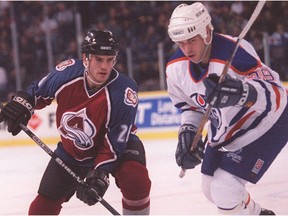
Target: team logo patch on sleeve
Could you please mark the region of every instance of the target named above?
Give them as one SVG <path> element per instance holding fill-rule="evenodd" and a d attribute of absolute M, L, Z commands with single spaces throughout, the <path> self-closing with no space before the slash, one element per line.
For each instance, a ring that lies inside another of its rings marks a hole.
<path fill-rule="evenodd" d="M 124 101 L 124 102 L 126 105 L 136 107 L 138 103 L 138 97 L 137 93 L 130 88 L 128 88 L 125 90 Z"/>
<path fill-rule="evenodd" d="M 74 65 L 75 64 L 75 60 L 74 59 L 71 59 L 63 61 L 56 66 L 56 70 L 58 71 L 62 71 L 69 66 Z"/>

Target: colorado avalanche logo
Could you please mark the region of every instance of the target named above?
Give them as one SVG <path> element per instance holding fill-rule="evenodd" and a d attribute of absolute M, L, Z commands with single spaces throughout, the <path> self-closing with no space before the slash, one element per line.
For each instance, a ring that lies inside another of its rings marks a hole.
<path fill-rule="evenodd" d="M 58 129 L 62 136 L 73 141 L 74 144 L 79 148 L 83 150 L 85 150 L 91 148 L 94 144 L 93 139 L 91 139 L 95 136 L 96 132 L 96 128 L 91 121 L 87 116 L 86 111 L 86 109 L 83 109 L 77 112 L 68 112 L 64 113 L 61 119 L 61 125 Z"/>
<path fill-rule="evenodd" d="M 128 88 L 125 90 L 124 101 L 124 102 L 126 105 L 136 107 L 138 103 L 138 98 L 137 93 L 130 88 Z"/>

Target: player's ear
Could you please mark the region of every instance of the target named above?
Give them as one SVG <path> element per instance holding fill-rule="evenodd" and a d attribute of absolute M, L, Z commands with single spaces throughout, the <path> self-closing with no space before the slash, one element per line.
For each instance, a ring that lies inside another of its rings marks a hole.
<path fill-rule="evenodd" d="M 213 30 L 211 29 L 209 25 L 207 25 L 206 30 L 207 37 L 205 39 L 206 43 L 210 44 L 212 39 L 212 34 Z"/>
<path fill-rule="evenodd" d="M 88 60 L 87 55 L 83 53 L 82 55 L 83 65 L 86 69 L 88 66 Z"/>

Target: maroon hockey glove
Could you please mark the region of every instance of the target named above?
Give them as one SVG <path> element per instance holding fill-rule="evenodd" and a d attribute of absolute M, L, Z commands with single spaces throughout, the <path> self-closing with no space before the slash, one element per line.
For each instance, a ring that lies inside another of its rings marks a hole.
<path fill-rule="evenodd" d="M 203 159 L 204 153 L 205 144 L 202 141 L 202 139 L 200 139 L 195 150 L 191 151 L 191 147 L 192 143 L 197 131 L 196 127 L 190 124 L 184 124 L 180 127 L 178 135 L 178 143 L 175 155 L 176 161 L 177 164 L 184 169 L 191 169 L 200 164 L 202 159 Z"/>
<path fill-rule="evenodd" d="M 94 205 L 98 202 L 97 196 L 103 197 L 110 183 L 109 182 L 109 177 L 107 172 L 103 170 L 98 168 L 99 169 L 91 170 L 87 175 L 85 181 L 86 184 L 82 185 L 78 188 L 76 193 L 76 197 L 85 203 L 89 206 Z"/>
<path fill-rule="evenodd" d="M 231 106 L 237 106 L 250 107 L 256 102 L 257 98 L 257 92 L 254 86 L 248 83 L 243 83 L 241 80 L 233 78 L 227 74 L 224 81 L 218 84 L 219 80 L 219 76 L 215 74 L 211 74 L 203 80 L 204 86 L 205 84 L 206 89 L 205 93 L 207 102 L 214 108 L 221 108 Z"/>
<path fill-rule="evenodd" d="M 7 121 L 8 128 L 8 132 L 12 133 L 13 136 L 17 135 L 21 130 L 19 123 L 21 123 L 26 126 L 32 115 L 34 111 L 33 106 L 34 108 L 34 100 L 29 94 L 25 92 L 19 91 L 16 95 L 12 97 L 12 100 L 5 105 L 2 109 L 0 115 L 0 119 L 3 119 L 6 123 Z"/>

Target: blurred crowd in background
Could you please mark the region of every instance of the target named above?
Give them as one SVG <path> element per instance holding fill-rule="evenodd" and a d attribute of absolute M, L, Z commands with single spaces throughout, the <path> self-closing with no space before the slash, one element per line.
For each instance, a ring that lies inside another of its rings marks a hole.
<path fill-rule="evenodd" d="M 123 73 L 127 73 L 127 56 L 125 51 L 127 47 L 131 48 L 133 59 L 133 77 L 138 84 L 140 91 L 146 91 L 159 90 L 159 64 L 157 54 L 158 44 L 163 43 L 165 61 L 167 61 L 172 52 L 177 48 L 169 38 L 167 32 L 167 28 L 171 14 L 175 7 L 181 3 L 190 4 L 194 2 L 170 1 L 81 1 L 22 1 L 16 2 L 0 1 L 0 100 L 5 101 L 16 91 L 15 66 L 13 60 L 15 54 L 12 50 L 11 15 L 10 5 L 13 4 L 18 38 L 18 49 L 23 89 L 31 82 L 44 76 L 49 72 L 48 68 L 45 31 L 49 27 L 52 47 L 53 65 L 70 58 L 79 58 L 79 39 L 76 35 L 75 18 L 76 13 L 80 15 L 83 34 L 92 28 L 103 30 L 108 29 L 112 31 L 120 44 L 120 50 L 117 63 L 115 67 Z M 268 35 L 269 57 L 269 65 L 279 73 L 283 81 L 288 81 L 288 62 L 286 58 L 288 54 L 288 1 L 267 1 L 258 19 L 245 38 L 253 44 L 260 57 L 264 62 L 264 46 L 263 39 L 264 33 Z M 238 36 L 253 12 L 257 2 L 245 1 L 205 1 L 204 3 L 210 12 L 215 31 L 226 34 Z M 44 14 L 48 15 L 48 19 L 44 19 Z"/>

